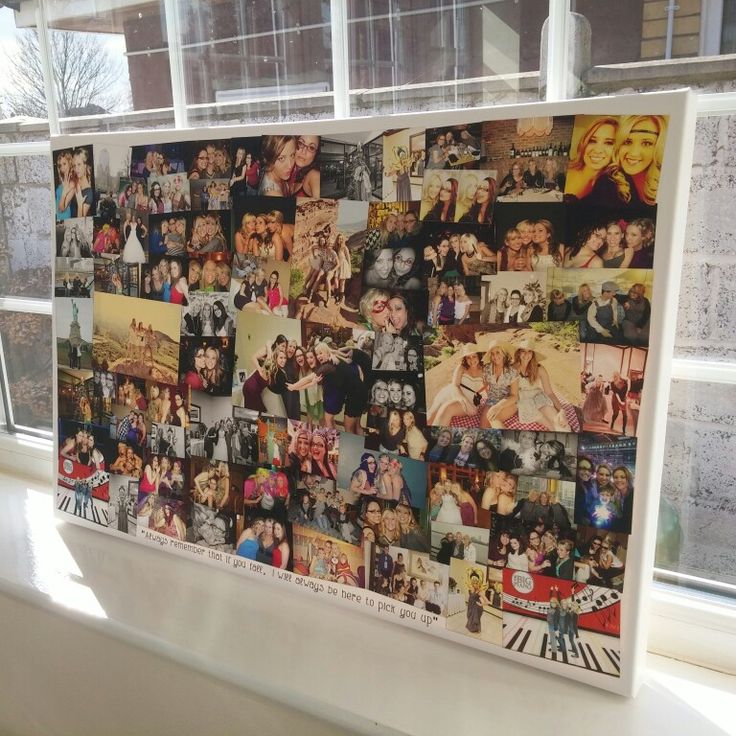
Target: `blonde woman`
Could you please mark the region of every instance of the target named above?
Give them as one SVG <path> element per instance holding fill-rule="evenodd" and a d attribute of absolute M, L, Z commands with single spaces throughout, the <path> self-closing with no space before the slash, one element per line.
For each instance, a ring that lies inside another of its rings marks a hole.
<path fill-rule="evenodd" d="M 442 187 L 442 178 L 437 174 L 431 174 L 426 177 L 423 188 L 420 212 L 420 218 L 424 219 L 428 213 L 432 211 L 438 203 L 440 191 Z"/>
<path fill-rule="evenodd" d="M 478 189 L 479 183 L 477 176 L 471 173 L 465 173 L 462 178 L 462 187 L 459 189 L 455 213 L 455 217 L 457 221 L 462 220 L 463 216 L 469 211 L 475 200 L 475 196 Z"/>
<path fill-rule="evenodd" d="M 515 367 L 511 365 L 511 359 L 504 346 L 500 344 L 492 344 L 483 358 L 484 370 L 484 383 L 481 391 L 485 396 L 485 404 L 481 412 L 481 428 L 502 428 L 506 420 L 512 418 L 516 412 L 519 395 L 519 375 Z"/>
<path fill-rule="evenodd" d="M 92 209 L 94 201 L 94 191 L 92 187 L 92 168 L 88 148 L 78 148 L 73 151 L 72 158 L 72 163 L 75 182 L 75 188 L 74 197 L 71 201 L 71 211 L 72 217 L 86 217 L 92 215 Z M 147 198 L 144 193 L 147 209 Z"/>
<path fill-rule="evenodd" d="M 470 311 L 472 306 L 472 301 L 465 291 L 465 286 L 459 281 L 454 288 L 455 295 L 454 308 L 454 323 L 458 325 L 462 324 L 468 320 L 470 315 Z"/>
<path fill-rule="evenodd" d="M 56 202 L 56 216 L 57 222 L 72 218 L 72 208 L 71 204 L 76 195 L 76 183 L 73 170 L 73 157 L 71 151 L 63 151 L 58 154 L 56 161 L 57 179 L 58 183 L 55 194 Z"/>
<path fill-rule="evenodd" d="M 617 118 L 608 116 L 594 119 L 580 137 L 566 172 L 565 195 L 577 199 L 582 199 L 590 194 L 596 182 L 601 175 L 612 162 L 619 123 Z"/>
<path fill-rule="evenodd" d="M 404 411 L 402 421 L 405 434 L 404 445 L 408 456 L 413 459 L 424 460 L 425 454 L 428 446 L 428 442 L 426 438 L 416 425 L 415 414 L 411 411 Z"/>
<path fill-rule="evenodd" d="M 381 546 L 393 546 L 399 541 L 401 532 L 396 511 L 390 508 L 383 509 L 380 523 L 378 527 L 377 543 Z"/>
<path fill-rule="evenodd" d="M 523 424 L 540 424 L 553 431 L 570 431 L 570 427 L 565 418 L 562 405 L 553 388 L 547 371 L 541 363 L 545 357 L 530 341 L 524 341 L 517 345 L 514 357 L 513 366 L 518 375 L 518 409 L 519 421 Z"/>
<path fill-rule="evenodd" d="M 629 115 L 621 118 L 616 137 L 616 149 L 612 163 L 598 179 L 586 200 L 592 204 L 603 206 L 638 205 L 650 206 L 656 204 L 656 199 L 666 139 L 667 122 L 665 117 L 656 115 L 648 116 Z"/>

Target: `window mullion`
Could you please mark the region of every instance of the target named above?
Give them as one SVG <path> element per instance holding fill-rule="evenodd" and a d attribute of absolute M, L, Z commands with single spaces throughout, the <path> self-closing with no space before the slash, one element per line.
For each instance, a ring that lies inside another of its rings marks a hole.
<path fill-rule="evenodd" d="M 331 43 L 332 59 L 334 115 L 335 119 L 341 119 L 350 117 L 349 76 L 348 35 L 347 10 L 347 3 L 342 0 L 331 0 Z"/>
<path fill-rule="evenodd" d="M 54 80 L 54 72 L 51 39 L 46 16 L 45 0 L 39 0 L 36 10 L 36 30 L 38 41 L 40 60 L 46 94 L 46 102 L 50 133 L 54 135 L 60 133 L 59 117 Z"/>
<path fill-rule="evenodd" d="M 549 0 L 549 10 L 547 22 L 547 42 L 546 69 L 541 71 L 546 81 L 546 91 L 545 100 L 550 101 L 558 101 L 567 99 L 569 67 L 568 39 L 569 35 L 570 5 L 570 0 Z"/>
<path fill-rule="evenodd" d="M 185 79 L 181 35 L 181 27 L 177 0 L 164 0 L 164 6 L 167 34 L 167 41 L 169 56 L 172 98 L 174 114 L 174 124 L 177 129 L 188 127 L 188 120 L 186 104 Z"/>

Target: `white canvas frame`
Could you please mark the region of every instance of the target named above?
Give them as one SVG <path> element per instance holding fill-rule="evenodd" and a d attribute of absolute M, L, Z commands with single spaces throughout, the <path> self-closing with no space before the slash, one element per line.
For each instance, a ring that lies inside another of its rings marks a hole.
<path fill-rule="evenodd" d="M 637 498 L 627 555 L 626 592 L 622 599 L 620 648 L 621 674 L 619 678 L 504 649 L 504 647 L 474 640 L 439 627 L 430 628 L 406 618 L 402 623 L 461 644 L 625 696 L 635 696 L 644 678 L 650 589 L 654 556 L 671 368 L 676 323 L 696 114 L 695 96 L 687 90 L 555 102 L 547 102 L 350 119 L 216 127 L 51 136 L 51 151 L 88 144 L 138 145 L 287 133 L 313 133 L 319 135 L 365 133 L 367 139 L 387 129 L 413 128 L 541 116 L 597 114 L 657 114 L 670 116 L 666 146 L 657 199 L 657 246 L 655 252 L 650 339 L 644 392 L 638 424 L 637 469 Z M 57 373 L 54 369 L 54 463 L 58 462 L 58 396 Z M 233 572 L 280 585 L 294 585 L 278 579 L 241 569 Z M 151 547 L 151 542 L 97 526 L 98 530 Z M 90 528 L 90 523 L 56 510 L 57 518 Z M 383 597 L 368 590 L 349 589 L 378 602 Z M 338 596 L 329 602 L 354 607 L 354 603 Z M 203 556 L 196 558 L 220 568 L 233 569 Z M 52 341 L 56 366 L 56 326 L 54 321 Z M 361 604 L 360 611 L 377 611 Z M 167 547 L 166 552 L 186 555 Z"/>

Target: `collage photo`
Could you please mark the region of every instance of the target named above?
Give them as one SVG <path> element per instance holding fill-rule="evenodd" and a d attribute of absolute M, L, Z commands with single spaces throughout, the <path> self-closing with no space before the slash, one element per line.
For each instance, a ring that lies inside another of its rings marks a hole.
<path fill-rule="evenodd" d="M 581 115 L 497 121 L 339 135 L 278 135 L 140 145 L 90 145 L 54 151 L 56 233 L 55 312 L 58 401 L 58 509 L 92 524 L 143 539 L 156 534 L 322 581 L 361 588 L 435 615 L 451 634 L 618 677 L 620 620 L 628 544 L 634 521 L 637 433 L 649 348 L 658 187 L 669 120 L 662 115 Z"/>

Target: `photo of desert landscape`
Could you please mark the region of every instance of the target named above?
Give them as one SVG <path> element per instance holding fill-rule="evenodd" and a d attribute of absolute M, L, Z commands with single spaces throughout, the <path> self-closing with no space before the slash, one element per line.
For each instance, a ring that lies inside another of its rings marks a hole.
<path fill-rule="evenodd" d="M 179 356 L 179 331 L 181 316 L 181 307 L 175 305 L 97 292 L 94 301 L 94 329 L 92 355 L 92 367 L 99 370 L 109 371 L 170 384 L 177 383 Z"/>

